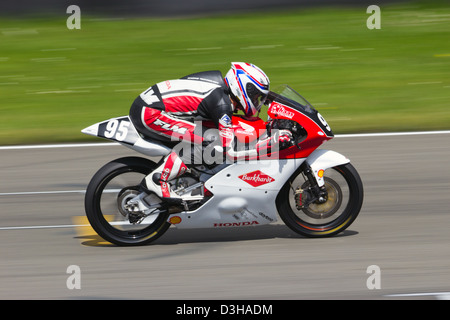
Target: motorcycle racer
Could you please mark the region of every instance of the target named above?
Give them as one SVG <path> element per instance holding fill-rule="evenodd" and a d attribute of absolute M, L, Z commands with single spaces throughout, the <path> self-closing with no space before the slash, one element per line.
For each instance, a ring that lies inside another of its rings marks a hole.
<path fill-rule="evenodd" d="M 268 97 L 269 89 L 269 78 L 261 69 L 252 64 L 240 62 L 233 62 L 224 79 L 220 71 L 208 71 L 191 74 L 182 78 L 160 82 L 150 87 L 136 98 L 130 109 L 130 118 L 139 133 L 148 138 L 160 141 L 169 146 L 174 146 L 181 141 L 186 141 L 192 144 L 192 151 L 190 155 L 179 154 L 173 149 L 171 153 L 164 158 L 160 166 L 142 180 L 141 189 L 148 193 L 152 192 L 169 203 L 177 204 L 181 202 L 181 198 L 172 190 L 167 182 L 182 175 L 189 170 L 186 163 L 206 146 L 214 142 L 203 135 L 205 128 L 197 126 L 198 121 L 210 120 L 219 131 L 220 149 L 231 159 L 240 159 L 263 152 L 269 152 L 272 147 L 288 142 L 293 138 L 289 130 L 282 130 L 275 135 L 258 142 L 253 150 L 236 151 L 233 144 L 234 136 L 231 120 L 233 113 L 242 110 L 247 118 L 257 114 Z M 139 208 L 145 209 L 145 203 L 138 199 Z"/>

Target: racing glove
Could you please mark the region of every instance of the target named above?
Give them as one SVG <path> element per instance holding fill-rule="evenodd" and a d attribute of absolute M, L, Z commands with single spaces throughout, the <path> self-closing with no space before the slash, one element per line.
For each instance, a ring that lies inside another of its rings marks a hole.
<path fill-rule="evenodd" d="M 228 121 L 223 121 L 226 116 L 223 116 L 219 122 L 219 134 L 222 141 L 222 151 L 225 151 L 229 158 L 235 160 L 251 158 L 260 155 L 266 155 L 270 153 L 284 149 L 293 145 L 293 136 L 291 131 L 284 129 L 275 131 L 273 135 L 257 143 L 254 149 L 238 151 L 234 151 L 234 137 L 235 137 L 233 128 L 231 124 L 231 119 L 225 119 Z"/>
<path fill-rule="evenodd" d="M 277 130 L 274 135 L 258 142 L 256 146 L 256 151 L 257 149 L 258 154 L 267 154 L 271 152 L 275 151 L 276 147 L 280 150 L 284 149 L 293 145 L 293 137 L 292 133 L 288 130 L 282 129 L 284 130 Z"/>

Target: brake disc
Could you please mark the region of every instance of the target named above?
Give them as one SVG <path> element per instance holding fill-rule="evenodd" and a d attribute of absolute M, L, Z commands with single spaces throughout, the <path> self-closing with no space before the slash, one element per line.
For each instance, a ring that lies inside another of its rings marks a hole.
<path fill-rule="evenodd" d="M 341 189 L 339 185 L 332 179 L 328 177 L 324 177 L 325 182 L 324 184 L 327 194 L 324 202 L 313 201 L 309 205 L 299 208 L 308 216 L 315 219 L 323 219 L 327 218 L 331 216 L 338 211 L 342 203 L 343 194 Z M 306 182 L 300 189 L 307 190 L 309 186 L 309 182 Z"/>
<path fill-rule="evenodd" d="M 127 202 L 139 195 L 139 191 L 135 189 L 127 188 L 124 189 L 119 192 L 119 194 L 117 200 L 118 208 L 120 213 L 126 218 L 128 218 L 130 213 L 133 213 Z"/>

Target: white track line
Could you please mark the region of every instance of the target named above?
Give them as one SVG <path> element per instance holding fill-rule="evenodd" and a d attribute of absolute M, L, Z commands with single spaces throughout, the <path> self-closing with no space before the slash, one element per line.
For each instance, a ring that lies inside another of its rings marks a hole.
<path fill-rule="evenodd" d="M 27 195 L 32 195 L 51 194 L 58 194 L 77 193 L 83 194 L 87 191 L 83 190 L 69 190 L 65 191 L 46 191 L 26 192 L 16 192 L 4 193 L 0 193 L 0 196 L 8 196 Z"/>
<path fill-rule="evenodd" d="M 26 145 L 6 146 L 2 146 L 1 145 L 0 150 L 14 150 L 35 149 L 59 148 L 67 148 L 88 147 L 94 147 L 113 146 L 117 146 L 121 144 L 117 143 L 114 143 L 108 142 L 106 143 L 82 143 L 64 144 L 60 144 L 38 145 Z"/>
<path fill-rule="evenodd" d="M 33 226 L 26 226 L 4 227 L 0 227 L 0 231 L 3 230 L 14 230 L 37 229 L 43 229 L 64 228 L 87 227 L 89 227 L 89 224 L 85 224 L 83 225 L 55 225 Z M 48 191 L 26 192 L 0 193 L 0 196 L 7 196 L 28 195 L 52 194 L 65 194 L 70 193 L 85 194 L 86 190 L 69 190 L 67 191 Z M 108 193 L 116 193 L 120 191 L 120 189 L 110 189 L 103 192 Z"/>
<path fill-rule="evenodd" d="M 87 190 L 57 190 L 55 191 L 45 191 L 25 192 L 16 192 L 4 193 L 0 193 L 0 196 L 9 196 L 26 195 L 30 195 L 51 194 L 65 194 L 70 193 L 85 194 Z M 120 192 L 120 189 L 108 189 L 103 191 L 103 193 L 116 193 Z"/>
<path fill-rule="evenodd" d="M 0 146 L 0 150 L 15 150 L 36 149 L 59 148 L 67 148 L 90 147 L 102 147 L 119 146 L 121 143 L 109 142 L 104 143 L 83 143 L 61 144 L 35 145 L 27 145 L 5 146 Z M 339 134 L 335 135 L 335 138 L 343 138 L 366 137 L 379 137 L 400 136 L 421 135 L 444 134 L 450 134 L 450 130 L 441 130 L 439 131 L 426 131 L 404 132 L 397 132 L 375 133 L 346 134 Z"/>
<path fill-rule="evenodd" d="M 450 130 L 442 130 L 440 131 L 427 131 L 405 132 L 399 132 L 377 133 L 373 133 L 351 134 L 345 134 L 335 135 L 336 138 L 343 138 L 364 137 L 380 137 L 397 136 L 401 136 L 422 135 L 443 134 L 450 134 Z"/>
<path fill-rule="evenodd" d="M 32 226 L 12 227 L 0 227 L 0 231 L 3 230 L 15 230 L 34 229 L 45 229 L 64 228 L 84 227 L 88 227 L 91 225 L 87 224 L 83 224 L 85 225 L 57 225 L 37 226 Z"/>
<path fill-rule="evenodd" d="M 399 294 L 395 294 L 383 295 L 386 297 L 400 298 L 401 297 L 416 297 L 433 296 L 437 298 L 435 299 L 442 300 L 450 300 L 450 292 L 432 292 L 430 293 L 419 293 Z"/>

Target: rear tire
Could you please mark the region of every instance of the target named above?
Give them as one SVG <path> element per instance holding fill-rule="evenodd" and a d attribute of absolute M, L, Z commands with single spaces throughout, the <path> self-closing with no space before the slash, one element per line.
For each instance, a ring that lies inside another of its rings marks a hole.
<path fill-rule="evenodd" d="M 322 204 L 312 203 L 306 208 L 298 209 L 295 204 L 295 190 L 309 186 L 309 182 L 302 178 L 302 172 L 294 176 L 283 186 L 277 198 L 277 206 L 280 217 L 287 226 L 297 233 L 307 237 L 329 237 L 337 234 L 343 231 L 351 225 L 358 215 L 362 206 L 363 200 L 363 186 L 359 175 L 354 167 L 350 163 L 334 167 L 325 171 L 325 183 L 329 196 L 326 202 Z"/>
<path fill-rule="evenodd" d="M 162 212 L 156 213 L 151 218 L 150 223 L 136 225 L 129 223 L 128 218 L 124 216 L 123 210 L 119 210 L 120 199 L 125 189 L 130 190 L 135 190 L 143 178 L 156 168 L 156 164 L 149 160 L 136 157 L 127 157 L 114 160 L 103 166 L 92 178 L 87 188 L 85 198 L 85 209 L 88 220 L 93 228 L 103 239 L 119 246 L 132 246 L 148 244 L 161 236 L 171 226 L 167 221 L 169 214 L 167 210 Z"/>

